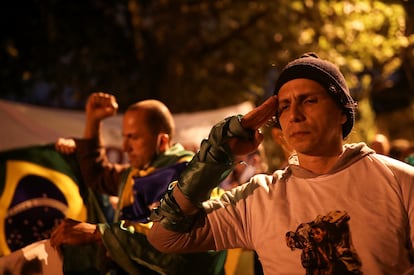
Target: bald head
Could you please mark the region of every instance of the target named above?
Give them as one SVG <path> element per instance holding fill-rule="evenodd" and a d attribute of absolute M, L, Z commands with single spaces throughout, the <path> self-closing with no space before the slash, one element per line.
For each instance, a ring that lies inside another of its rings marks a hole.
<path fill-rule="evenodd" d="M 159 100 L 151 99 L 147 100 L 143 100 L 129 106 L 126 112 L 139 111 L 139 113 L 144 112 L 145 115 L 146 125 L 154 135 L 161 133 L 169 134 L 171 141 L 175 131 L 175 125 L 173 117 L 167 106 Z"/>

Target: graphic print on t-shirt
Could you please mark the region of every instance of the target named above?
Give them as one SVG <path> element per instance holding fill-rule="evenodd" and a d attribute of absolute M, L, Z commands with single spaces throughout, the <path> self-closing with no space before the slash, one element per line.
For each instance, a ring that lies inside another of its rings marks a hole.
<path fill-rule="evenodd" d="M 313 221 L 300 224 L 295 231 L 290 231 L 286 233 L 286 244 L 291 250 L 302 249 L 301 258 L 301 262 L 307 274 L 317 275 L 332 274 L 362 274 L 361 269 L 361 261 L 352 244 L 351 234 L 348 222 L 350 218 L 346 211 L 332 211 L 325 215 L 318 215 Z"/>

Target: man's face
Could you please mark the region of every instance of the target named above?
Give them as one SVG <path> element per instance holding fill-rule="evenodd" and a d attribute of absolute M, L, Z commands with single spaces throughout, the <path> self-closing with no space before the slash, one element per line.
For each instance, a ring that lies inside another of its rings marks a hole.
<path fill-rule="evenodd" d="M 123 118 L 122 131 L 123 129 L 123 150 L 128 154 L 129 162 L 132 167 L 140 169 L 144 168 L 149 165 L 152 160 L 156 154 L 157 150 L 158 142 L 157 140 L 158 136 L 153 134 L 147 126 L 145 119 L 146 113 L 141 110 L 134 110 L 126 112 Z"/>
<path fill-rule="evenodd" d="M 346 116 L 322 86 L 316 81 L 305 79 L 295 79 L 286 83 L 280 88 L 278 96 L 278 112 L 279 120 L 285 139 L 295 150 L 298 154 L 302 154 L 318 156 L 329 156 L 333 154 L 337 154 L 342 142 L 342 124 L 346 122 Z"/>

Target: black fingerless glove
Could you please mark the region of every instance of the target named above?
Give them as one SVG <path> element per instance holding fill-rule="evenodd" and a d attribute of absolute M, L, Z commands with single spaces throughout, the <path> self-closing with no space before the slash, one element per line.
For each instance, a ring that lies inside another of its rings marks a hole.
<path fill-rule="evenodd" d="M 202 208 L 202 202 L 209 198 L 213 189 L 219 185 L 227 176 L 231 171 L 233 167 L 233 157 L 226 141 L 233 137 L 244 139 L 252 139 L 254 135 L 254 131 L 245 129 L 240 125 L 241 116 L 234 116 L 225 119 L 213 127 L 209 135 L 208 139 L 202 141 L 200 149 L 180 176 L 177 186 L 187 199 L 188 198 L 197 207 Z M 182 213 L 180 208 L 172 195 L 173 188 L 171 187 L 162 200 L 160 206 L 152 211 L 152 220 L 161 222 L 167 229 L 179 232 L 186 232 L 192 227 L 192 217 L 186 216 Z"/>

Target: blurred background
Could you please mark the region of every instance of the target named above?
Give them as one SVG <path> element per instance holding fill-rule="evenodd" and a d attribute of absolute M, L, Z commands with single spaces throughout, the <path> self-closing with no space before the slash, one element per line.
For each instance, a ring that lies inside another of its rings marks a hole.
<path fill-rule="evenodd" d="M 132 102 L 148 98 L 156 98 L 166 103 L 173 113 L 191 112 L 221 108 L 245 102 L 260 103 L 271 94 L 275 80 L 284 64 L 305 52 L 313 51 L 337 64 L 345 74 L 353 96 L 359 103 L 358 124 L 349 139 L 370 142 L 376 133 L 383 133 L 391 139 L 414 139 L 414 5 L 414 1 L 392 1 L 353 0 L 341 1 L 309 0 L 302 1 L 192 0 L 173 1 L 169 0 L 73 0 L 69 1 L 49 0 L 6 1 L 1 7 L 0 56 L 0 97 L 5 100 L 69 110 L 83 110 L 86 99 L 91 92 L 102 91 L 113 93 L 118 99 L 121 112 Z"/>

